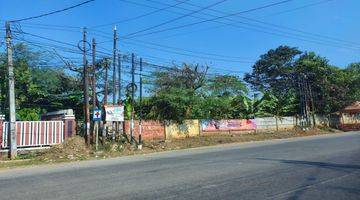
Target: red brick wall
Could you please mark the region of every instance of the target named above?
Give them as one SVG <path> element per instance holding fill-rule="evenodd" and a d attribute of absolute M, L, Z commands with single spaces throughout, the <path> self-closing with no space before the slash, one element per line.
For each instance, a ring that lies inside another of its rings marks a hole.
<path fill-rule="evenodd" d="M 1 148 L 2 141 L 3 129 L 3 121 L 4 120 L 0 119 L 0 150 Z"/>
<path fill-rule="evenodd" d="M 150 120 L 146 120 L 148 121 L 142 121 L 142 139 L 145 140 L 164 140 L 165 138 L 165 127 L 163 123 L 158 121 Z M 134 122 L 134 135 L 137 139 L 138 138 L 139 128 L 139 122 L 140 121 L 136 120 Z M 125 133 L 129 134 L 130 132 L 130 120 L 125 120 Z"/>

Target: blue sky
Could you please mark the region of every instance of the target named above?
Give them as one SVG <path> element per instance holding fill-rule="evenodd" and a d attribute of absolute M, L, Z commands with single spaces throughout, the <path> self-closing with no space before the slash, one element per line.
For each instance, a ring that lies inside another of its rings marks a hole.
<path fill-rule="evenodd" d="M 213 72 L 228 73 L 235 71 L 250 71 L 252 65 L 259 57 L 270 49 L 283 45 L 293 46 L 305 51 L 314 51 L 330 60 L 331 64 L 343 67 L 352 62 L 360 61 L 360 26 L 358 25 L 360 0 L 335 0 L 331 1 L 311 0 L 295 0 L 290 2 L 240 15 L 251 19 L 252 21 L 236 16 L 221 19 L 216 22 L 208 22 L 199 24 L 181 29 L 137 37 L 133 40 L 120 38 L 119 47 L 121 52 L 135 52 L 137 56 L 142 56 L 144 60 L 159 64 L 167 64 L 173 61 L 178 63 L 182 62 L 208 64 Z M 167 7 L 163 4 L 176 4 L 177 0 L 97 0 L 80 7 L 61 13 L 37 19 L 21 22 L 22 31 L 62 41 L 76 45 L 82 36 L 80 27 L 89 27 L 89 38 L 95 37 L 99 43 L 99 50 L 110 53 L 113 24 L 92 28 L 96 26 L 124 20 L 151 12 L 158 8 Z M 61 1 L 49 0 L 0 0 L 0 21 L 3 25 L 4 20 L 17 19 L 40 14 L 67 7 L 74 4 L 82 2 L 81 0 L 65 0 Z M 178 6 L 184 9 L 173 8 L 131 21 L 116 23 L 119 34 L 121 36 L 149 27 L 190 12 L 199 8 L 186 4 L 189 3 L 204 7 L 219 1 L 219 0 L 190 0 Z M 250 9 L 280 1 L 281 0 L 227 0 L 209 10 L 206 10 L 154 29 L 159 30 L 169 27 L 191 23 L 224 15 Z M 148 42 L 177 48 L 177 54 L 156 50 L 165 47 L 154 46 Z M 67 56 L 73 59 L 81 61 L 79 55 Z M 35 41 L 44 41 L 38 38 L 26 37 Z M 47 25 L 59 25 L 59 30 L 54 30 L 55 27 Z M 183 50 L 202 52 L 195 54 Z M 139 43 L 139 39 L 148 43 Z M 67 28 L 62 26 L 70 26 L 74 28 Z M 196 55 L 196 57 L 189 56 L 188 54 Z M 0 35 L 3 39 L 3 30 Z M 236 25 L 224 25 L 224 23 Z M 271 23 L 271 26 L 263 23 Z M 260 23 L 252 20 L 262 21 Z"/>

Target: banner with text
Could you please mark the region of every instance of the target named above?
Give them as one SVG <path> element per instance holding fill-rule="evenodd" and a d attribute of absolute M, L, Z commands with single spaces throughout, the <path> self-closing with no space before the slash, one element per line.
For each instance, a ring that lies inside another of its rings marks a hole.
<path fill-rule="evenodd" d="M 254 130 L 256 129 L 256 125 L 255 120 L 249 119 L 250 120 L 243 119 L 239 120 L 233 119 L 235 120 L 202 120 L 201 123 L 201 127 L 203 132 L 207 132 L 226 131 L 239 131 Z"/>
<path fill-rule="evenodd" d="M 105 120 L 108 122 L 115 122 L 124 121 L 124 106 L 105 106 Z"/>

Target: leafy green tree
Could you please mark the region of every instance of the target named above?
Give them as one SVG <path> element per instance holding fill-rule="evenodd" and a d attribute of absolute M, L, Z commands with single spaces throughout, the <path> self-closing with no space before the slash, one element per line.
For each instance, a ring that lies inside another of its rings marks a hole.
<path fill-rule="evenodd" d="M 334 66 L 329 65 L 328 60 L 325 58 L 317 55 L 313 52 L 306 52 L 296 61 L 295 66 L 296 80 L 307 80 L 312 90 L 315 107 L 317 113 L 329 114 L 337 111 L 343 107 L 351 101 L 351 98 L 349 98 L 349 88 L 352 83 L 349 82 L 348 75 L 344 70 Z"/>
<path fill-rule="evenodd" d="M 351 63 L 345 70 L 346 76 L 346 80 L 348 83 L 349 88 L 348 95 L 349 101 L 353 102 L 355 101 L 359 101 L 360 99 L 360 62 L 355 62 L 357 63 Z"/>
<path fill-rule="evenodd" d="M 282 119 L 282 117 L 287 116 L 288 116 L 290 112 L 292 114 L 297 106 L 297 97 L 295 92 L 289 92 L 287 96 L 285 98 L 281 98 L 277 97 L 270 91 L 269 91 L 264 92 L 264 93 L 260 103 L 259 103 L 257 112 L 257 116 L 261 117 L 265 117 L 270 116 L 275 118 L 276 120 L 276 129 L 278 132 L 278 121 Z"/>
<path fill-rule="evenodd" d="M 151 103 L 151 110 L 145 111 L 151 118 L 162 120 L 173 120 L 181 122 L 186 119 L 194 118 L 194 108 L 199 102 L 199 96 L 200 90 L 204 85 L 207 71 L 207 67 L 201 67 L 197 65 L 193 65 L 183 64 L 182 68 L 177 66 L 172 68 L 154 72 L 152 77 L 155 77 L 154 86 L 150 90 L 152 97 L 150 101 Z"/>
<path fill-rule="evenodd" d="M 212 119 L 232 119 L 240 116 L 240 113 L 237 112 L 233 105 L 236 98 L 238 97 L 247 96 L 248 90 L 245 84 L 239 77 L 232 75 L 218 75 L 208 79 L 203 89 L 202 88 L 203 95 L 201 99 L 201 103 L 198 108 L 199 112 L 198 116 L 201 118 Z"/>
<path fill-rule="evenodd" d="M 67 108 L 71 108 L 75 109 L 75 112 L 78 116 L 82 111 L 82 94 L 80 85 L 81 83 L 80 78 L 74 75 L 67 73 L 62 69 L 53 66 L 49 66 L 47 60 L 52 59 L 49 55 L 29 49 L 26 45 L 19 43 L 14 46 L 14 52 L 13 57 L 14 63 L 15 85 L 15 91 L 17 115 L 18 120 L 32 120 L 39 119 L 40 114 L 51 111 Z M 2 109 L 8 117 L 8 112 L 6 103 L 8 87 L 7 74 L 7 57 L 5 53 L 0 53 L 0 77 L 2 81 L 0 83 L 1 92 L 0 97 L 0 101 Z"/>
<path fill-rule="evenodd" d="M 289 86 L 293 84 L 293 69 L 296 59 L 302 52 L 296 48 L 292 47 L 284 46 L 279 46 L 278 48 L 270 50 L 265 54 L 260 56 L 260 59 L 254 64 L 252 73 L 245 74 L 244 80 L 252 85 L 255 89 L 259 90 L 262 88 L 266 90 L 273 90 L 276 95 L 288 92 Z"/>

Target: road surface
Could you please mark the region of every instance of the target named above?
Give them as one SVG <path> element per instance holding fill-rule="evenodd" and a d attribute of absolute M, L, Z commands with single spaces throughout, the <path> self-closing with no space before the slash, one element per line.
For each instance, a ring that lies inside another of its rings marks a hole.
<path fill-rule="evenodd" d="M 337 199 L 360 199 L 360 132 L 269 141 L 201 148 L 103 160 L 78 162 L 52 166 L 44 166 L 12 170 L 0 172 L 0 200 L 31 199 L 82 199 L 86 200 L 99 199 L 187 199 L 287 199 L 320 199 L 324 200 Z"/>

